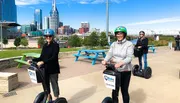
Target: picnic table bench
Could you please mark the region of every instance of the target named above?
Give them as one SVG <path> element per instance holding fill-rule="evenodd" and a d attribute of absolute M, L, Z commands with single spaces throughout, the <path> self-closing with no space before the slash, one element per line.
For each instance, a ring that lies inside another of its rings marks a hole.
<path fill-rule="evenodd" d="M 36 58 L 40 57 L 40 54 L 38 53 L 23 53 L 23 55 L 21 59 L 15 59 L 14 61 L 18 62 L 19 63 L 17 67 L 18 68 L 19 68 L 23 65 L 21 64 L 31 65 L 26 61 L 26 57 L 31 57 Z"/>
<path fill-rule="evenodd" d="M 95 65 L 96 60 L 101 57 L 105 58 L 106 54 L 105 55 L 106 50 L 93 50 L 81 49 L 83 50 L 79 50 L 77 54 L 73 54 L 76 58 L 75 57 L 75 61 L 78 61 L 78 58 L 81 57 L 89 59 L 92 59 L 92 65 Z"/>
<path fill-rule="evenodd" d="M 152 51 L 154 54 L 156 49 L 154 45 L 148 45 L 148 50 L 152 50 Z"/>
<path fill-rule="evenodd" d="M 19 68 L 23 65 L 21 64 L 31 65 L 26 61 L 26 57 L 39 58 L 40 56 L 40 54 L 38 53 L 23 53 L 23 55 L 21 59 L 15 59 L 14 61 L 18 62 L 19 63 L 17 67 L 18 68 Z M 60 62 L 62 60 L 57 60 Z"/>

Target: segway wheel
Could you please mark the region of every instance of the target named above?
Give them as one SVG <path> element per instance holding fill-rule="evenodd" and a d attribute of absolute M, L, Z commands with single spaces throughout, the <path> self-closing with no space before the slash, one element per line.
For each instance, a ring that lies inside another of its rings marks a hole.
<path fill-rule="evenodd" d="M 134 65 L 132 69 L 133 75 L 136 76 L 136 72 L 137 73 L 139 69 L 139 65 Z"/>
<path fill-rule="evenodd" d="M 45 94 L 46 93 L 42 92 L 38 94 L 35 99 L 33 103 L 42 103 L 44 98 Z"/>
<path fill-rule="evenodd" d="M 67 98 L 62 97 L 61 98 L 57 98 L 53 103 L 68 103 L 66 99 Z"/>
<path fill-rule="evenodd" d="M 147 67 L 144 71 L 144 78 L 149 79 L 151 77 L 152 73 L 152 69 L 149 67 Z"/>
<path fill-rule="evenodd" d="M 101 102 L 104 103 L 113 103 L 112 100 L 112 98 L 111 97 L 108 97 L 104 98 L 105 99 Z"/>

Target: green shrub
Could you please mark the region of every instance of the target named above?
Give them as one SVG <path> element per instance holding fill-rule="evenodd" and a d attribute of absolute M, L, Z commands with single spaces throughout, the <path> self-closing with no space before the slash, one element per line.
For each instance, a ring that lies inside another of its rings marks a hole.
<path fill-rule="evenodd" d="M 41 36 L 42 37 L 38 38 L 38 42 L 37 42 L 41 49 L 45 43 L 45 39 Z"/>

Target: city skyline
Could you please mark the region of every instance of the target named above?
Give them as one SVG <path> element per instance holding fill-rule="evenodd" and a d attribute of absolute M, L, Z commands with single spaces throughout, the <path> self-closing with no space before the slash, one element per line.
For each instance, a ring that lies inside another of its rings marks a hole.
<path fill-rule="evenodd" d="M 126 26 L 130 33 L 131 32 L 136 32 L 140 30 L 145 30 L 149 29 L 149 31 L 154 30 L 154 31 L 167 30 L 180 30 L 180 15 L 178 10 L 180 9 L 179 5 L 180 1 L 174 1 L 168 0 L 164 1 L 152 0 L 135 0 L 137 1 L 131 0 L 110 0 L 109 11 L 109 27 L 110 31 L 113 31 L 115 27 L 119 26 L 120 25 Z M 97 28 L 101 29 L 101 31 L 106 29 L 106 7 L 105 0 L 76 0 L 67 2 L 64 0 L 60 0 L 62 1 L 57 1 L 57 8 L 59 12 L 60 21 L 65 25 L 70 25 L 74 28 L 77 29 L 81 26 L 81 22 L 86 21 L 87 21 L 91 24 L 91 28 Z M 18 15 L 18 23 L 23 24 L 31 23 L 32 17 L 31 12 L 35 9 L 42 9 L 43 18 L 48 15 L 49 11 L 51 7 L 51 0 L 31 0 L 27 3 L 19 0 L 16 0 Z M 28 10 L 28 15 L 24 19 L 23 14 L 27 12 Z"/>

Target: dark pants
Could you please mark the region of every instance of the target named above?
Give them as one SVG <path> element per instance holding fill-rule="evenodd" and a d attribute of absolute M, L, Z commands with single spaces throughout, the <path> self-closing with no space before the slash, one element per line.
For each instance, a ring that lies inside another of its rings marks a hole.
<path fill-rule="evenodd" d="M 120 83 L 121 87 L 117 86 L 116 85 L 116 90 L 114 90 L 112 91 L 112 95 L 113 103 L 119 103 L 118 97 L 119 93 L 119 88 L 121 88 L 122 97 L 123 99 L 123 103 L 129 103 L 130 99 L 128 91 L 130 80 L 131 76 L 131 72 L 130 71 L 126 72 L 120 72 L 121 78 L 120 79 L 121 85 Z"/>
<path fill-rule="evenodd" d="M 50 88 L 50 83 L 51 83 L 53 91 L 55 97 L 58 97 L 59 96 L 59 92 L 58 79 L 58 74 L 45 74 L 45 78 L 46 86 L 48 94 L 50 94 L 51 93 Z M 45 91 L 45 87 L 43 85 L 43 87 Z"/>

